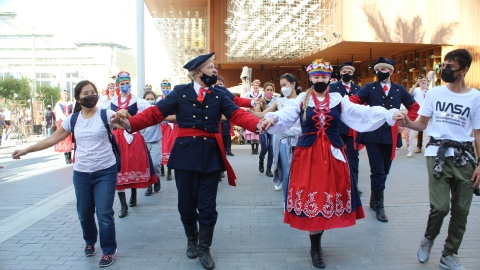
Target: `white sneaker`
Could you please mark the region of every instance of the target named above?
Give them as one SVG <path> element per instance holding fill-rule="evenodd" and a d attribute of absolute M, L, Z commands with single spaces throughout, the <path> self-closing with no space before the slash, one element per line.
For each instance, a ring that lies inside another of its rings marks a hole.
<path fill-rule="evenodd" d="M 413 153 L 412 152 L 408 152 L 406 156 L 409 158 L 413 157 Z"/>
<path fill-rule="evenodd" d="M 442 254 L 440 261 L 440 265 L 443 269 L 456 270 L 465 270 L 465 268 L 461 266 L 461 265 L 458 258 L 455 254 L 451 254 L 445 257 Z"/>
<path fill-rule="evenodd" d="M 422 263 L 426 263 L 429 259 L 430 254 L 434 241 L 429 240 L 424 237 L 422 240 L 420 245 L 417 251 L 417 259 Z"/>
<path fill-rule="evenodd" d="M 278 191 L 282 190 L 282 186 L 281 183 L 277 186 L 275 183 L 275 190 Z"/>

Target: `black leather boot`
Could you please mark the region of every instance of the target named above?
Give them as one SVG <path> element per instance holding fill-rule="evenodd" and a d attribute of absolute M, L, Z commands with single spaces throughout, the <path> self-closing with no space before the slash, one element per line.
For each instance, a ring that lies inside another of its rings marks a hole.
<path fill-rule="evenodd" d="M 323 251 L 321 247 L 321 238 L 323 234 L 323 232 L 318 234 L 312 235 L 310 235 L 311 248 L 310 252 L 312 260 L 312 264 L 316 267 L 322 269 L 324 269 L 326 265 L 325 264 L 323 258 Z"/>
<path fill-rule="evenodd" d="M 168 168 L 167 173 L 167 181 L 171 181 L 173 178 L 172 173 L 172 169 L 170 168 Z"/>
<path fill-rule="evenodd" d="M 214 227 L 207 227 L 209 226 L 200 225 L 199 232 L 199 233 L 198 256 L 203 267 L 208 270 L 213 269 L 214 269 L 215 266 L 215 262 L 212 257 L 210 253 L 210 248 L 212 241 L 214 229 Z"/>
<path fill-rule="evenodd" d="M 161 166 L 161 176 L 165 176 L 165 172 L 164 165 L 163 164 L 159 165 Z"/>
<path fill-rule="evenodd" d="M 260 159 L 259 162 L 259 170 L 262 174 L 264 171 L 264 161 Z"/>
<path fill-rule="evenodd" d="M 384 206 L 384 193 L 383 191 L 373 192 L 374 196 L 374 199 L 376 216 L 377 220 L 381 221 L 382 222 L 388 222 L 388 218 L 385 213 Z"/>
<path fill-rule="evenodd" d="M 255 143 L 255 154 L 259 154 L 258 147 L 259 149 L 259 143 Z"/>
<path fill-rule="evenodd" d="M 132 188 L 131 191 L 131 197 L 129 202 L 129 206 L 131 207 L 135 207 L 137 204 L 137 190 L 136 188 Z"/>
<path fill-rule="evenodd" d="M 125 192 L 118 192 L 118 196 L 120 200 L 121 205 L 121 209 L 119 214 L 119 218 L 121 218 L 125 217 L 128 213 L 128 207 L 127 205 Z"/>
<path fill-rule="evenodd" d="M 65 159 L 66 164 L 70 164 L 72 163 L 71 158 L 71 152 L 66 152 L 68 153 L 64 153 Z"/>
<path fill-rule="evenodd" d="M 146 190 L 145 192 L 145 196 L 150 196 L 152 193 L 152 185 L 149 185 Z"/>
<path fill-rule="evenodd" d="M 235 155 L 231 152 L 231 149 L 227 149 L 226 154 L 226 155 L 233 156 Z"/>
<path fill-rule="evenodd" d="M 154 183 L 154 190 L 155 192 L 159 192 L 161 188 L 160 178 L 157 177 L 157 181 L 158 182 Z"/>
<path fill-rule="evenodd" d="M 271 177 L 273 177 L 274 176 L 271 170 L 271 167 L 267 167 L 266 174 L 266 176 Z"/>
<path fill-rule="evenodd" d="M 188 226 L 184 224 L 185 233 L 187 237 L 188 242 L 187 243 L 187 247 L 186 254 L 188 258 L 193 259 L 197 258 L 198 256 L 198 252 L 197 248 L 198 244 L 198 228 L 196 222 L 195 224 Z"/>

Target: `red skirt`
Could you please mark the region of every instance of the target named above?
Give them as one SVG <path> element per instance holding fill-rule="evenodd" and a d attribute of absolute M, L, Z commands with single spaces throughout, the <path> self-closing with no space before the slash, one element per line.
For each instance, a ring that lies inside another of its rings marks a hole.
<path fill-rule="evenodd" d="M 161 164 L 167 164 L 169 159 L 170 153 L 173 147 L 176 138 L 177 132 L 178 127 L 176 123 L 173 123 L 173 130 L 172 127 L 168 124 L 161 124 L 160 126 L 162 134 L 162 159 Z"/>
<path fill-rule="evenodd" d="M 296 147 L 294 153 L 291 168 L 290 182 L 288 187 L 287 202 L 284 218 L 284 222 L 290 224 L 291 227 L 307 231 L 317 231 L 352 226 L 356 224 L 356 220 L 365 217 L 357 190 L 351 182 L 349 168 L 347 163 L 337 159 L 332 155 L 331 144 L 324 132 L 311 147 Z M 345 160 L 347 160 L 343 147 L 341 151 Z"/>
<path fill-rule="evenodd" d="M 73 151 L 74 147 L 74 144 L 72 139 L 72 135 L 71 134 L 63 140 L 54 145 L 54 151 L 56 152 L 60 152 L 65 153 Z M 59 129 L 60 128 L 63 121 L 59 120 L 58 122 L 57 129 Z"/>
<path fill-rule="evenodd" d="M 157 181 L 156 176 L 151 170 L 145 142 L 142 136 L 139 132 L 132 134 L 134 137 L 132 142 L 128 144 L 124 135 L 124 130 L 118 129 L 114 129 L 113 133 L 116 139 L 120 149 L 121 159 L 121 170 L 117 175 L 117 182 L 116 189 L 120 190 L 132 188 L 145 188 Z"/>

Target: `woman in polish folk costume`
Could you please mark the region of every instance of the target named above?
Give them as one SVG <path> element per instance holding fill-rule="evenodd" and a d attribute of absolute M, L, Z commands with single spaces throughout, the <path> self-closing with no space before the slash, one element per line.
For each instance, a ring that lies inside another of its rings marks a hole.
<path fill-rule="evenodd" d="M 122 129 L 114 129 L 113 133 L 117 141 L 120 148 L 121 158 L 121 170 L 117 176 L 117 189 L 121 204 L 121 210 L 119 216 L 121 218 L 125 217 L 128 212 L 128 207 L 126 201 L 125 189 L 131 188 L 131 197 L 129 203 L 129 207 L 135 207 L 137 203 L 137 188 L 146 188 L 155 183 L 157 179 L 153 168 L 152 161 L 148 153 L 145 142 L 140 132 L 130 134 Z M 116 111 L 124 109 L 132 116 L 150 106 L 148 102 L 143 99 L 131 94 L 131 85 L 130 74 L 122 70 L 118 75 L 116 81 L 117 86 L 120 90 L 120 95 L 111 99 L 111 110 Z"/>
<path fill-rule="evenodd" d="M 347 227 L 355 225 L 357 219 L 364 218 L 364 214 L 357 188 L 351 178 L 343 143 L 339 133 L 339 126 L 340 120 L 358 131 L 374 130 L 386 122 L 390 125 L 394 124 L 396 119 L 403 119 L 403 115 L 396 109 L 388 110 L 382 107 L 371 107 L 354 104 L 349 101 L 348 96 L 344 98 L 338 93 L 329 93 L 328 88 L 333 69 L 329 62 L 318 59 L 308 66 L 307 70 L 312 87 L 298 96 L 299 106 L 288 106 L 276 112 L 265 114 L 265 126 L 270 126 L 269 133 L 280 133 L 291 127 L 299 118 L 302 131 L 296 146 L 292 162 L 284 222 L 299 230 L 309 231 L 311 244 L 311 255 L 313 266 L 320 268 L 325 267 L 321 245 L 321 238 L 324 230 Z"/>
<path fill-rule="evenodd" d="M 57 120 L 57 130 L 62 124 L 63 120 L 67 118 L 73 111 L 73 103 L 68 100 L 69 96 L 69 92 L 66 90 L 61 90 L 61 98 L 56 104 L 54 108 L 55 117 Z M 59 152 L 64 153 L 66 164 L 72 164 L 72 158 L 71 153 L 74 149 L 74 145 L 71 134 L 68 137 L 56 144 L 55 144 L 54 148 L 55 152 Z"/>
<path fill-rule="evenodd" d="M 118 89 L 117 89 L 115 84 L 113 83 L 109 83 L 106 90 L 105 94 L 100 97 L 98 103 L 97 102 L 97 107 L 104 109 L 110 109 L 111 100 L 117 95 L 117 93 Z"/>

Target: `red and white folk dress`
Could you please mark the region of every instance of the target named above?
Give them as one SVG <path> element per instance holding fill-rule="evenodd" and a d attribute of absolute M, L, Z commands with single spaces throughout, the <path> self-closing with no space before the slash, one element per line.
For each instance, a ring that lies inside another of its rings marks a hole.
<path fill-rule="evenodd" d="M 306 93 L 301 93 L 297 98 L 301 106 L 290 106 L 273 113 L 267 113 L 266 118 L 273 115 L 279 119 L 277 123 L 267 131 L 272 134 L 279 133 L 291 127 L 300 118 L 302 134 L 297 143 L 292 161 L 290 179 L 287 194 L 287 201 L 284 222 L 290 224 L 291 227 L 307 231 L 317 231 L 352 226 L 356 224 L 356 220 L 365 217 L 357 189 L 351 178 L 343 143 L 338 131 L 340 120 L 356 130 L 364 132 L 378 128 L 389 118 L 389 124 L 394 124 L 392 117 L 395 110 L 388 111 L 382 107 L 371 107 L 354 104 L 348 101 L 348 97 L 343 98 L 337 93 L 327 93 L 325 100 L 319 100 L 312 91 L 308 91 L 308 99 L 305 101 Z M 308 102 L 307 110 L 302 109 L 304 102 Z"/>
<path fill-rule="evenodd" d="M 54 108 L 55 116 L 57 120 L 57 130 L 62 124 L 63 120 L 65 120 L 73 111 L 73 103 L 68 101 L 69 102 L 58 101 Z M 71 134 L 68 136 L 63 140 L 55 144 L 54 148 L 55 152 L 68 153 L 74 150 L 74 144 L 72 139 L 72 135 Z"/>
<path fill-rule="evenodd" d="M 121 170 L 117 175 L 117 190 L 122 190 L 130 188 L 145 188 L 157 181 L 152 162 L 147 149 L 143 136 L 138 132 L 130 134 L 121 129 L 114 129 L 112 132 L 116 139 L 120 149 L 121 159 Z M 117 111 L 121 109 L 126 109 L 132 117 L 138 113 L 151 105 L 144 100 L 130 94 L 127 98 L 123 98 L 120 96 L 111 99 L 111 108 L 113 111 Z"/>

